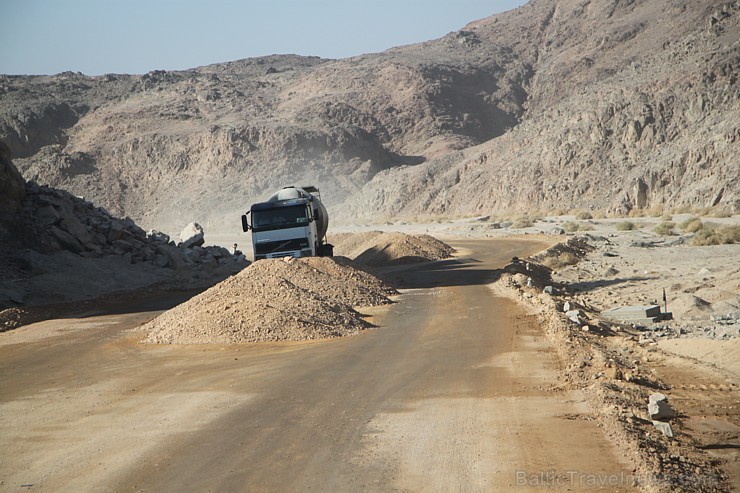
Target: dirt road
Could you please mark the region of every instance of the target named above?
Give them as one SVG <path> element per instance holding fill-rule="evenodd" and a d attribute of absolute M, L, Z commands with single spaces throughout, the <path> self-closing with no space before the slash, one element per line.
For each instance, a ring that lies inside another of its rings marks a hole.
<path fill-rule="evenodd" d="M 557 360 L 538 326 L 511 302 L 493 296 L 487 284 L 496 279 L 498 269 L 514 255 L 525 256 L 542 248 L 543 244 L 513 240 L 480 240 L 455 243 L 468 252 L 458 258 L 396 273 L 408 286 L 397 303 L 372 319 L 381 327 L 358 336 L 321 342 L 223 346 L 154 347 L 137 343 L 142 334 L 126 331 L 157 314 L 153 312 L 49 321 L 0 335 L 0 491 L 484 491 L 553 489 L 627 491 L 630 465 L 621 464 L 587 409 L 583 396 L 559 386 Z"/>

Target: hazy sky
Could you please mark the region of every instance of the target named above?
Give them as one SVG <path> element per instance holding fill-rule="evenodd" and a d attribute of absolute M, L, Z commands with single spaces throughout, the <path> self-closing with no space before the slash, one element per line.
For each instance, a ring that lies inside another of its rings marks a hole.
<path fill-rule="evenodd" d="M 315 55 L 325 58 L 340 58 L 381 51 L 392 47 L 434 39 L 461 28 L 469 22 L 522 5 L 526 0 L 240 0 L 0 0 L 0 74 L 52 74 L 70 70 L 92 75 L 108 73 L 144 73 L 156 69 L 175 70 L 251 57 L 275 54 Z"/>

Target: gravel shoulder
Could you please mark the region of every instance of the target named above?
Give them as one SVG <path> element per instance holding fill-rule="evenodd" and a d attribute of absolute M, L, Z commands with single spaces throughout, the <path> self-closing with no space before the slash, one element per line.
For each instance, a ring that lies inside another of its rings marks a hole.
<path fill-rule="evenodd" d="M 738 266 L 727 259 L 737 258 L 740 248 L 737 244 L 701 247 L 690 246 L 690 237 L 661 237 L 646 229 L 617 233 L 613 221 L 588 221 L 596 226 L 569 239 L 573 248 L 560 248 L 507 266 L 508 273 L 494 285 L 498 292 L 517 300 L 546 327 L 549 338 L 568 364 L 563 374 L 570 384 L 584 390 L 603 428 L 634 465 L 641 478 L 660 478 L 645 484 L 646 491 L 731 491 L 740 483 L 738 440 L 740 431 L 738 358 L 740 346 L 737 310 L 740 306 Z M 609 321 L 601 315 L 603 310 L 620 306 L 660 304 L 664 308 L 661 292 L 664 288 L 672 319 L 655 322 Z M 674 416 L 655 420 L 648 411 L 649 396 L 658 393 L 665 395 Z M 659 429 L 670 424 L 672 437 L 666 436 Z M 552 294 L 542 292 L 547 284 L 553 288 Z"/>

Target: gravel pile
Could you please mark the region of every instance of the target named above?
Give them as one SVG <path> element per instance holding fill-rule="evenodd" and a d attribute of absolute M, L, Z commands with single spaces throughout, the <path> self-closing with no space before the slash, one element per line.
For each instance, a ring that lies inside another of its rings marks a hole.
<path fill-rule="evenodd" d="M 334 247 L 335 254 L 353 258 L 357 263 L 375 267 L 416 263 L 445 259 L 450 257 L 454 252 L 453 248 L 437 239 L 425 234 L 415 235 L 393 232 L 370 231 L 362 233 L 345 233 L 332 235 L 330 239 Z"/>
<path fill-rule="evenodd" d="M 239 273 L 186 302 L 166 312 L 141 328 L 149 332 L 145 342 L 167 344 L 237 343 L 291 340 L 307 340 L 351 335 L 371 326 L 352 306 L 374 306 L 389 303 L 388 297 L 396 291 L 368 272 L 355 267 L 351 260 L 339 257 L 329 258 L 317 258 L 263 260 L 253 264 Z"/>

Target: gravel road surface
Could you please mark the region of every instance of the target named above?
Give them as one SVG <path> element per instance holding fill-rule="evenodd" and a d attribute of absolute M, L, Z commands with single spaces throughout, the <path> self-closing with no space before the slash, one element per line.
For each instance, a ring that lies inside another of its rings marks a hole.
<path fill-rule="evenodd" d="M 582 394 L 564 387 L 557 376 L 560 363 L 534 320 L 509 301 L 494 296 L 488 286 L 512 255 L 524 257 L 548 246 L 540 240 L 458 240 L 451 243 L 460 251 L 457 258 L 394 271 L 405 287 L 394 306 L 367 311 L 378 328 L 350 337 L 316 342 L 191 346 L 141 345 L 139 332 L 128 331 L 160 313 L 147 312 L 47 321 L 0 335 L 0 491 L 455 491 L 546 490 L 591 491 L 610 480 L 609 491 L 628 491 L 629 464 L 622 464 L 591 416 Z"/>

